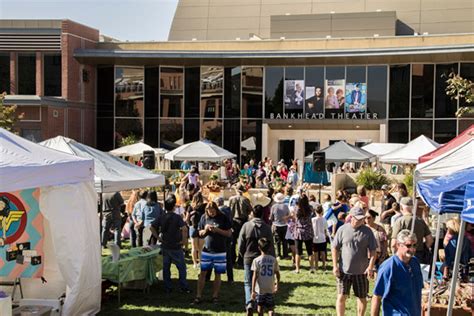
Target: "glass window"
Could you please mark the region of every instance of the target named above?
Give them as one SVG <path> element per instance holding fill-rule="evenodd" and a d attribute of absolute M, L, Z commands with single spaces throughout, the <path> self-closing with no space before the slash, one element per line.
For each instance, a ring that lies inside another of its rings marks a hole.
<path fill-rule="evenodd" d="M 224 118 L 240 118 L 241 77 L 241 67 L 236 67 L 234 68 L 225 68 L 224 72 L 225 74 L 224 97 Z"/>
<path fill-rule="evenodd" d="M 114 118 L 114 70 L 113 66 L 108 66 L 106 67 L 98 67 L 97 70 L 97 117 L 108 118 Z M 108 140 L 111 141 L 112 137 Z"/>
<path fill-rule="evenodd" d="M 434 65 L 428 64 L 412 64 L 412 94 L 411 113 L 411 117 L 422 118 L 429 118 L 433 117 L 433 95 L 434 73 Z"/>
<path fill-rule="evenodd" d="M 365 83 L 366 81 L 366 67 L 364 66 L 347 66 L 346 69 L 346 81 L 349 82 L 358 82 Z"/>
<path fill-rule="evenodd" d="M 433 137 L 432 133 L 433 125 L 433 121 L 431 120 L 411 120 L 411 133 L 410 140 L 412 140 L 422 135 L 432 139 Z"/>
<path fill-rule="evenodd" d="M 133 136 L 138 139 L 143 139 L 143 119 L 127 118 L 121 118 L 115 120 L 115 148 L 120 147 L 122 139 L 129 136 Z"/>
<path fill-rule="evenodd" d="M 390 120 L 389 123 L 389 135 L 388 139 L 389 143 L 407 143 L 408 141 L 408 133 L 409 131 L 408 120 Z"/>
<path fill-rule="evenodd" d="M 199 66 L 194 68 L 186 68 L 185 71 L 185 117 L 189 118 L 190 117 L 194 117 L 199 118 L 200 94 L 200 89 L 196 88 L 200 86 L 200 70 Z"/>
<path fill-rule="evenodd" d="M 201 124 L 201 139 L 206 139 L 217 145 L 222 147 L 222 120 L 203 120 Z"/>
<path fill-rule="evenodd" d="M 244 67 L 242 71 L 242 118 L 262 118 L 263 112 L 263 68 L 261 67 Z"/>
<path fill-rule="evenodd" d="M 44 55 L 44 96 L 62 96 L 61 85 L 61 55 Z"/>
<path fill-rule="evenodd" d="M 325 116 L 329 119 L 334 117 L 334 115 L 344 113 L 345 101 L 345 67 L 336 66 L 338 67 L 326 67 L 326 76 L 324 92 L 325 94 Z"/>
<path fill-rule="evenodd" d="M 165 118 L 182 117 L 182 116 L 184 112 L 184 107 L 183 96 L 177 95 L 161 95 L 160 100 L 160 113 L 161 117 Z"/>
<path fill-rule="evenodd" d="M 153 67 L 151 68 L 145 68 L 145 118 L 158 118 L 159 116 L 159 67 Z"/>
<path fill-rule="evenodd" d="M 184 143 L 187 143 L 200 140 L 200 119 L 185 119 L 184 122 L 184 135 L 183 133 L 184 139 Z"/>
<path fill-rule="evenodd" d="M 114 118 L 97 118 L 97 149 L 104 151 L 109 151 L 113 149 L 114 137 Z"/>
<path fill-rule="evenodd" d="M 318 141 L 305 141 L 304 144 L 304 155 L 305 157 L 312 154 L 315 151 L 319 151 L 320 149 L 320 142 Z"/>
<path fill-rule="evenodd" d="M 467 79 L 471 81 L 474 81 L 474 63 L 461 63 L 460 68 L 460 75 L 465 79 Z M 460 100 L 460 102 L 459 106 L 462 107 L 469 106 L 473 107 L 473 104 L 467 104 L 463 101 L 465 100 Z"/>
<path fill-rule="evenodd" d="M 201 68 L 201 96 L 204 97 L 211 96 L 216 94 L 221 95 L 223 94 L 223 68 L 218 66 L 205 66 Z"/>
<path fill-rule="evenodd" d="M 305 91 L 304 70 L 304 67 L 286 67 L 285 70 L 284 97 L 285 113 L 292 113 L 296 114 L 303 113 L 304 109 L 304 103 L 305 99 L 304 95 Z"/>
<path fill-rule="evenodd" d="M 390 79 L 389 102 L 389 118 L 409 118 L 409 109 L 410 87 L 410 65 L 394 65 L 390 67 Z"/>
<path fill-rule="evenodd" d="M 183 69 L 181 68 L 161 67 L 160 72 L 160 88 L 161 94 L 183 94 L 183 75 L 184 77 Z"/>
<path fill-rule="evenodd" d="M 275 117 L 278 114 L 282 115 L 283 111 L 283 67 L 266 67 L 265 70 L 265 117 L 270 119 Z"/>
<path fill-rule="evenodd" d="M 329 140 L 329 146 L 330 146 L 342 140 L 339 139 L 337 140 Z"/>
<path fill-rule="evenodd" d="M 252 158 L 256 163 L 261 160 L 262 134 L 262 120 L 242 120 L 242 139 L 240 143 L 241 145 L 241 164 L 248 163 Z"/>
<path fill-rule="evenodd" d="M 305 113 L 310 117 L 314 114 L 324 113 L 324 67 L 306 67 L 305 78 L 306 83 L 305 92 Z"/>
<path fill-rule="evenodd" d="M 158 118 L 154 118 L 150 119 L 146 118 L 145 121 L 144 132 L 144 143 L 153 147 L 154 148 L 158 148 L 159 146 L 159 120 Z"/>
<path fill-rule="evenodd" d="M 223 122 L 224 133 L 223 148 L 237 155 L 237 160 L 241 159 L 240 158 L 240 145 L 239 147 L 240 139 L 240 120 L 236 119 L 225 119 Z"/>
<path fill-rule="evenodd" d="M 21 131 L 21 135 L 22 137 L 35 143 L 41 142 L 42 140 L 42 134 L 41 129 L 23 129 L 22 127 Z"/>
<path fill-rule="evenodd" d="M 437 143 L 443 144 L 448 142 L 455 137 L 456 137 L 456 127 L 457 123 L 456 120 L 435 120 L 435 124 L 434 139 Z"/>
<path fill-rule="evenodd" d="M 205 120 L 203 121 L 207 121 L 212 120 L 219 118 L 222 118 L 222 96 L 213 96 L 215 97 L 210 97 L 202 98 L 201 101 L 201 116 L 199 116 Z"/>
<path fill-rule="evenodd" d="M 116 67 L 115 84 L 115 117 L 144 118 L 144 113 L 143 87 L 144 81 L 144 68 Z"/>
<path fill-rule="evenodd" d="M 36 56 L 33 54 L 18 54 L 18 77 L 17 79 L 18 89 L 17 93 L 21 95 L 36 95 Z"/>
<path fill-rule="evenodd" d="M 330 67 L 326 67 L 326 79 L 331 80 L 345 79 L 345 67 L 341 66 L 328 66 Z"/>
<path fill-rule="evenodd" d="M 460 134 L 467 129 L 473 124 L 474 124 L 474 120 L 472 119 L 460 119 L 459 122 L 459 134 Z"/>
<path fill-rule="evenodd" d="M 446 95 L 446 89 L 447 85 L 446 81 L 451 73 L 458 73 L 458 64 L 456 63 L 454 64 L 436 64 L 436 74 L 435 79 L 436 83 L 435 98 L 435 116 L 438 118 L 454 118 L 457 110 L 457 101 L 450 96 Z"/>
<path fill-rule="evenodd" d="M 160 147 L 170 150 L 174 149 L 188 142 L 183 142 L 183 119 L 160 119 Z"/>
<path fill-rule="evenodd" d="M 376 113 L 379 119 L 385 119 L 387 115 L 387 73 L 387 66 L 368 66 L 367 93 L 367 113 Z"/>
<path fill-rule="evenodd" d="M 9 95 L 10 91 L 10 57 L 8 53 L 0 53 L 0 93 L 7 92 Z"/>

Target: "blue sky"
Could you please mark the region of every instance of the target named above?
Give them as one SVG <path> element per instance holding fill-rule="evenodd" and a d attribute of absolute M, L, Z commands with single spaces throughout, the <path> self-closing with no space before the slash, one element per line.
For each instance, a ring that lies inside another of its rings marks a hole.
<path fill-rule="evenodd" d="M 167 40 L 169 31 L 178 0 L 64 0 L 0 0 L 0 19 L 69 19 L 99 29 L 101 33 L 125 41 L 160 41 Z"/>

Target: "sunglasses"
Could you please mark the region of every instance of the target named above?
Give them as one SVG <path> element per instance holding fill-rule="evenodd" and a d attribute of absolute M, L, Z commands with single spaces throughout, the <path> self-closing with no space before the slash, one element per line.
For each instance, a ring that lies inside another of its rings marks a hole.
<path fill-rule="evenodd" d="M 403 245 L 408 248 L 416 248 L 417 246 L 417 244 L 415 243 L 411 244 L 407 244 L 401 243 Z"/>

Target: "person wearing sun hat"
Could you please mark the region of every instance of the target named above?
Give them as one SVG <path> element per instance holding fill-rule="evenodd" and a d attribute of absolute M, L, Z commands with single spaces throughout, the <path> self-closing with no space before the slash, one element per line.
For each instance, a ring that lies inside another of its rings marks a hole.
<path fill-rule="evenodd" d="M 234 264 L 238 257 L 238 264 L 242 266 L 243 258 L 237 256 L 236 250 L 238 237 L 243 224 L 248 221 L 249 216 L 252 210 L 252 206 L 250 200 L 244 195 L 247 191 L 245 186 L 240 182 L 234 185 L 235 195 L 229 199 L 229 206 L 231 210 L 232 222 L 233 239 L 232 244 L 232 261 Z"/>
<path fill-rule="evenodd" d="M 263 214 L 262 218 L 265 223 L 270 225 L 271 223 L 269 217 L 270 219 L 270 212 L 271 198 L 267 197 L 264 193 L 260 192 L 253 194 L 250 195 L 250 200 L 253 207 L 254 207 L 258 205 L 262 206 L 263 210 Z"/>
<path fill-rule="evenodd" d="M 285 237 L 287 232 L 288 226 L 287 220 L 290 214 L 289 208 L 287 203 L 285 203 L 285 196 L 281 193 L 276 193 L 273 199 L 275 203 L 272 207 L 270 213 L 270 220 L 272 223 L 272 230 L 277 252 L 277 256 L 281 258 L 286 258 L 288 255 L 288 243 Z"/>

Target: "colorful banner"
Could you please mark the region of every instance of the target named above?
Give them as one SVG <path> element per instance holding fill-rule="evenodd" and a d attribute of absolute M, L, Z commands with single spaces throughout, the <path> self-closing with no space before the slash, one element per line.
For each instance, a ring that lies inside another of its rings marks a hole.
<path fill-rule="evenodd" d="M 284 101 L 286 109 L 299 109 L 303 110 L 304 103 L 305 99 L 304 93 L 305 85 L 304 80 L 285 80 L 285 90 Z"/>
<path fill-rule="evenodd" d="M 325 80 L 325 90 L 326 94 L 325 99 L 325 108 L 333 110 L 341 110 L 344 108 L 345 100 L 345 79 L 339 79 L 337 80 Z"/>
<path fill-rule="evenodd" d="M 20 278 L 40 278 L 43 274 L 43 262 L 44 258 L 43 247 L 43 217 L 39 209 L 39 196 L 40 192 L 38 188 L 6 193 L 0 193 L 0 276 L 11 279 Z"/>
<path fill-rule="evenodd" d="M 347 83 L 346 86 L 345 109 L 345 113 L 366 113 L 367 91 L 367 83 Z"/>

